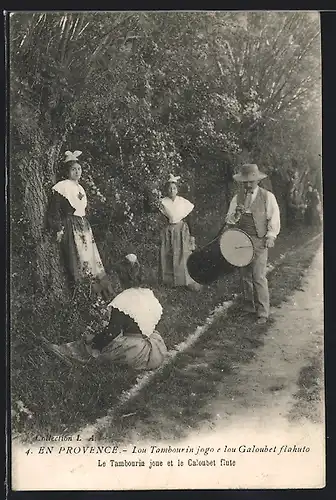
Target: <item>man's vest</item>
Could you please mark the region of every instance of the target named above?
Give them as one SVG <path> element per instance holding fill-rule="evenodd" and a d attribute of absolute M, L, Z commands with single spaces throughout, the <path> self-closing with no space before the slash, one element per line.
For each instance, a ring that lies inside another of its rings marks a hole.
<path fill-rule="evenodd" d="M 268 227 L 267 214 L 267 196 L 268 192 L 265 188 L 258 187 L 258 191 L 255 199 L 250 207 L 251 214 L 244 214 L 237 226 L 244 230 L 249 234 L 256 234 L 260 239 L 266 235 Z M 244 202 L 242 195 L 239 193 L 237 198 L 237 202 L 243 204 Z M 252 218 L 255 228 L 249 227 L 253 224 L 249 224 L 249 221 L 247 220 Z"/>

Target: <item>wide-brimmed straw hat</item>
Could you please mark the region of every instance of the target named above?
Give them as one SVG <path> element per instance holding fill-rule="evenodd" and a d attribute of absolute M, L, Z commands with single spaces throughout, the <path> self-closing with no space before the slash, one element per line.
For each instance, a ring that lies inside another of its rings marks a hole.
<path fill-rule="evenodd" d="M 233 178 L 236 181 L 241 182 L 256 181 L 261 180 L 267 177 L 267 174 L 260 172 L 258 166 L 255 164 L 246 164 L 241 167 L 241 171 L 237 174 L 234 175 Z"/>

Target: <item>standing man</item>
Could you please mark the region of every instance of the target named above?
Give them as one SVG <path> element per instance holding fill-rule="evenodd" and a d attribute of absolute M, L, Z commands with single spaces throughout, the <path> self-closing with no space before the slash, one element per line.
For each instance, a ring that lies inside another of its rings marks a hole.
<path fill-rule="evenodd" d="M 254 164 L 246 164 L 241 167 L 241 172 L 233 176 L 234 180 L 242 183 L 238 194 L 232 198 L 226 218 L 227 226 L 234 225 L 247 233 L 252 239 L 255 251 L 255 255 L 252 261 L 247 267 L 241 268 L 244 300 L 244 312 L 257 314 L 257 324 L 263 324 L 267 322 L 270 308 L 268 284 L 266 273 L 268 253 L 268 248 L 274 247 L 274 242 L 280 231 L 280 214 L 278 204 L 274 195 L 269 191 L 258 186 L 259 182 L 268 176 L 258 170 L 258 166 Z"/>

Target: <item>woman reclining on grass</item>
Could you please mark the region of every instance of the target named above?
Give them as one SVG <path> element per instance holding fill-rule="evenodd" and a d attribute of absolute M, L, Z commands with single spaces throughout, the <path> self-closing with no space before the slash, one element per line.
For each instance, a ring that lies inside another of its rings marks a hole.
<path fill-rule="evenodd" d="M 124 277 L 131 286 L 116 296 L 108 306 L 112 310 L 108 326 L 95 336 L 87 336 L 78 341 L 57 345 L 44 340 L 45 346 L 52 352 L 69 364 L 72 360 L 86 363 L 95 360 L 100 362 L 118 364 L 138 370 L 152 370 L 159 367 L 163 362 L 167 353 L 167 349 L 161 336 L 155 329 L 162 315 L 162 309 L 161 305 L 150 289 L 141 287 L 141 268 L 135 255 L 128 255 L 128 265 L 124 270 Z"/>

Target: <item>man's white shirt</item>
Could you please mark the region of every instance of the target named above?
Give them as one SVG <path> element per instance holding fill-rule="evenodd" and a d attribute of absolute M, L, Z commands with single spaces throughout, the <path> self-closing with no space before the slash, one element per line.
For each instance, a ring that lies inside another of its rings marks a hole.
<path fill-rule="evenodd" d="M 280 231 L 280 212 L 279 207 L 274 194 L 267 190 L 266 207 L 266 215 L 268 223 L 268 228 L 267 232 L 266 237 L 271 237 L 276 238 Z M 235 214 L 237 206 L 237 195 L 235 195 L 231 201 L 228 212 L 226 218 L 226 222 L 229 224 L 236 224 L 236 218 Z M 259 186 L 257 186 L 252 193 L 251 200 L 251 205 L 258 194 Z M 245 211 L 245 213 L 251 213 L 251 211 L 248 207 Z"/>

